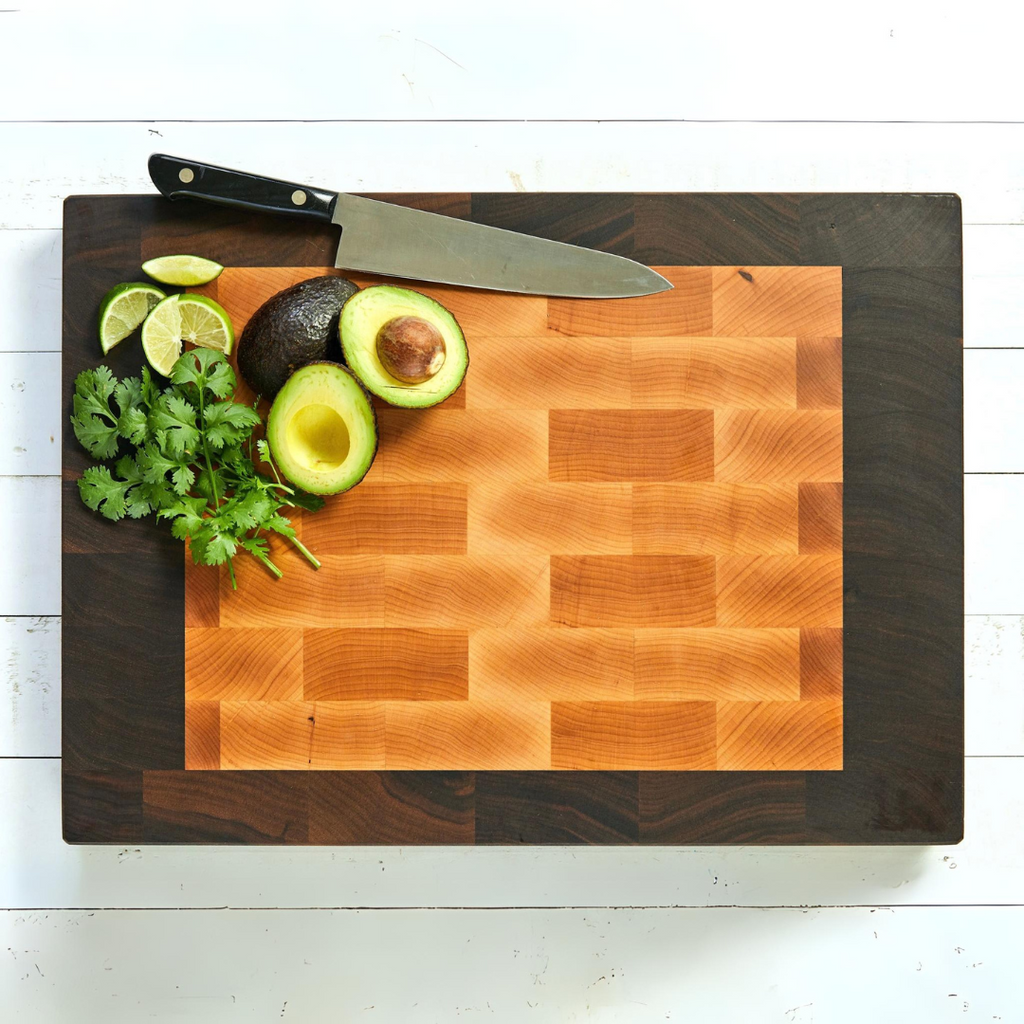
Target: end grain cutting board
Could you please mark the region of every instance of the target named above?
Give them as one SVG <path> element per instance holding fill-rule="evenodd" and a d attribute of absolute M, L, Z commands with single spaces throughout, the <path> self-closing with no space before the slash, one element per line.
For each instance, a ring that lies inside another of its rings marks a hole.
<path fill-rule="evenodd" d="M 676 290 L 636 301 L 568 301 L 423 286 L 454 311 L 466 331 L 472 359 L 465 386 L 442 406 L 422 412 L 378 406 L 381 449 L 367 480 L 297 526 L 324 566 L 318 573 L 282 547 L 280 582 L 240 558 L 237 593 L 217 570 L 192 566 L 167 530 L 151 522 L 107 524 L 80 505 L 75 480 L 88 461 L 68 430 L 64 442 L 64 834 L 72 842 L 500 843 L 955 842 L 962 830 L 962 604 L 961 275 L 959 202 L 951 196 L 609 195 L 391 196 L 386 199 L 617 252 L 660 268 Z M 237 332 L 266 297 L 294 282 L 322 272 L 330 230 L 155 197 L 76 197 L 65 204 L 65 399 L 79 370 L 99 362 L 93 323 L 100 296 L 150 256 L 190 250 L 229 267 L 206 291 L 229 309 Z M 142 352 L 128 341 L 107 358 L 116 374 L 137 373 Z"/>
<path fill-rule="evenodd" d="M 297 522 L 300 536 L 324 564 L 314 575 L 283 541 L 273 556 L 287 571 L 281 581 L 243 557 L 234 592 L 226 568 L 187 567 L 185 623 L 185 767 L 189 769 L 488 770 L 785 770 L 842 768 L 842 276 L 840 267 L 657 267 L 676 287 L 658 296 L 619 301 L 556 300 L 445 288 L 423 288 L 455 312 L 470 342 L 471 372 L 459 393 L 430 411 L 378 407 L 380 452 L 364 483 Z M 273 293 L 323 271 L 316 268 L 231 268 L 201 291 L 225 305 L 239 333 L 252 312 Z M 241 386 L 235 399 L 250 404 L 254 395 Z"/>

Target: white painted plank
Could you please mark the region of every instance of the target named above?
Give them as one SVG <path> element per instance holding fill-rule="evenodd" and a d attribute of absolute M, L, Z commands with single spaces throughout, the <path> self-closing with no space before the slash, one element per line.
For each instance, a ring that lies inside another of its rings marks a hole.
<path fill-rule="evenodd" d="M 589 123 L 259 123 L 150 123 L 0 124 L 0 227 L 58 228 L 61 223 L 61 202 L 68 194 L 154 192 L 145 167 L 150 152 L 162 151 L 340 190 L 357 191 L 571 190 L 702 191 L 956 191 L 962 196 L 965 223 L 1024 223 L 1024 195 L 1018 185 L 1024 171 L 1024 125 Z"/>
<path fill-rule="evenodd" d="M 1024 607 L 1024 476 L 1009 475 L 995 476 L 978 475 L 965 477 L 965 610 L 968 615 L 1018 614 Z"/>
<path fill-rule="evenodd" d="M 965 841 L 957 847 L 536 848 L 232 847 L 73 847 L 63 844 L 60 831 L 59 761 L 53 760 L 0 759 L 0 907 L 27 908 L 96 907 L 242 907 L 565 906 L 844 905 L 1024 903 L 1024 832 L 1024 758 L 976 758 L 967 760 Z"/>
<path fill-rule="evenodd" d="M 0 476 L 61 474 L 60 436 L 60 354 L 31 352 L 0 353 Z"/>
<path fill-rule="evenodd" d="M 60 479 L 56 477 L 0 477 L 0 508 L 4 509 L 5 533 L 6 539 L 0 569 L 0 615 L 52 616 L 60 613 Z"/>
<path fill-rule="evenodd" d="M 965 350 L 964 357 L 964 468 L 966 472 L 1012 472 L 1024 470 L 1024 349 Z"/>
<path fill-rule="evenodd" d="M 1015 70 L 1021 21 L 1015 6 L 1000 6 L 998 31 L 985 16 L 944 16 L 920 0 L 894 7 L 883 0 L 861 0 L 855 15 L 802 0 L 777 7 L 745 6 L 742 19 L 726 18 L 713 6 L 671 4 L 657 0 L 614 20 L 581 17 L 575 4 L 533 0 L 493 9 L 464 0 L 426 7 L 408 0 L 363 10 L 308 0 L 301 18 L 275 20 L 271 27 L 240 0 L 224 0 L 203 10 L 203 31 L 139 5 L 130 18 L 98 15 L 105 5 L 61 5 L 61 17 L 46 16 L 46 5 L 4 15 L 5 59 L 0 78 L 0 119 L 219 118 L 625 118 L 881 120 L 976 120 L 1020 117 Z M 47 75 L 39 74 L 40 55 L 46 53 Z M 828 71 L 808 80 L 809 66 Z"/>
<path fill-rule="evenodd" d="M 963 236 L 964 276 L 964 342 L 966 347 L 1024 347 L 1024 228 L 1017 225 L 1011 228 L 1001 225 L 966 225 Z"/>
<path fill-rule="evenodd" d="M 61 234 L 58 230 L 0 231 L 0 352 L 27 351 L 59 351 L 61 347 Z"/>
<path fill-rule="evenodd" d="M 0 671 L 3 675 L 3 684 L 0 688 L 0 757 L 27 757 L 60 756 L 60 620 L 55 618 L 0 618 Z"/>
<path fill-rule="evenodd" d="M 18 1021 L 137 1022 L 141 1020 L 211 1022 L 246 1020 L 433 1022 L 466 1018 L 502 1022 L 627 1021 L 636 1024 L 670 1021 L 765 1021 L 861 1024 L 866 1021 L 1021 1021 L 1019 976 L 1024 908 L 988 908 L 706 910 L 339 912 L 212 911 L 0 914 L 0 984 L 9 1014 Z"/>
<path fill-rule="evenodd" d="M 968 697 L 965 707 L 965 750 L 968 755 L 985 754 L 1006 754 L 1024 758 L 1024 618 L 1017 616 L 969 616 L 966 621 L 965 642 L 965 687 Z"/>

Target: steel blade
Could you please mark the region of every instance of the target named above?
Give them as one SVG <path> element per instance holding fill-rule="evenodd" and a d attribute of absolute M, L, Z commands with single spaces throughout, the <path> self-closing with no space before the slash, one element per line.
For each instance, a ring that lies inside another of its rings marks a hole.
<path fill-rule="evenodd" d="M 477 288 L 555 296 L 607 298 L 642 296 L 673 288 L 670 282 L 649 268 L 624 257 L 352 195 L 339 194 L 333 220 L 343 228 L 335 266 L 356 271 Z"/>

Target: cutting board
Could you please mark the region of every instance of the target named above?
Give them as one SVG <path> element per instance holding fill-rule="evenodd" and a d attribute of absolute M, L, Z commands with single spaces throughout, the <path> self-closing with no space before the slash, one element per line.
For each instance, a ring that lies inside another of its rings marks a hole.
<path fill-rule="evenodd" d="M 841 267 L 657 267 L 676 287 L 661 295 L 611 302 L 506 295 L 453 288 L 422 288 L 453 311 L 468 336 L 472 369 L 460 391 L 434 410 L 404 410 L 377 403 L 380 451 L 362 485 L 296 520 L 300 538 L 324 563 L 314 575 L 282 539 L 273 556 L 287 572 L 279 581 L 251 559 L 239 558 L 234 591 L 227 570 L 187 566 L 185 604 L 185 765 L 186 769 L 483 770 L 834 770 L 842 767 L 842 277 Z M 230 268 L 200 291 L 223 304 L 239 333 L 260 303 L 320 268 Z M 249 405 L 255 396 L 242 386 L 235 399 Z"/>
<path fill-rule="evenodd" d="M 283 580 L 239 558 L 237 592 L 220 570 L 194 566 L 168 532 L 151 522 L 109 524 L 80 505 L 75 480 L 88 461 L 68 430 L 64 440 L 64 832 L 70 842 L 554 843 L 950 842 L 962 834 L 962 587 L 961 272 L 959 200 L 951 196 L 391 195 L 393 201 L 620 253 L 658 268 L 676 287 L 656 297 L 601 302 L 504 295 L 414 284 L 452 309 L 468 336 L 471 363 L 464 388 L 432 411 L 377 407 L 381 450 L 365 482 L 296 525 L 324 565 L 317 573 L 282 543 L 274 552 Z M 238 334 L 257 306 L 283 287 L 327 270 L 331 230 L 150 197 L 74 197 L 65 204 L 64 387 L 68 406 L 76 372 L 98 362 L 93 322 L 101 294 L 151 256 L 186 250 L 219 259 L 228 269 L 204 291 L 227 307 Z M 138 373 L 140 348 L 126 341 L 107 360 L 116 374 Z"/>

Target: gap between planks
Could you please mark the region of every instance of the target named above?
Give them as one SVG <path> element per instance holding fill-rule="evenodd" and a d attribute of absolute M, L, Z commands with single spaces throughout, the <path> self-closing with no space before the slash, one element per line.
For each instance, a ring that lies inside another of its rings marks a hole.
<path fill-rule="evenodd" d="M 91 907 L 18 907 L 0 908 L 5 913 L 87 912 L 174 913 L 194 911 L 247 912 L 368 912 L 450 911 L 467 912 L 522 911 L 566 912 L 587 911 L 647 911 L 686 910 L 716 911 L 727 910 L 787 910 L 796 911 L 862 909 L 894 912 L 903 910 L 960 908 L 967 909 L 1016 909 L 1024 907 L 1022 903 L 919 903 L 897 904 L 788 904 L 766 905 L 731 904 L 607 904 L 523 905 L 417 905 L 395 906 L 360 905 L 336 906 L 279 906 L 275 907 L 212 905 L 169 907 L 119 907 L 113 906 Z"/>

